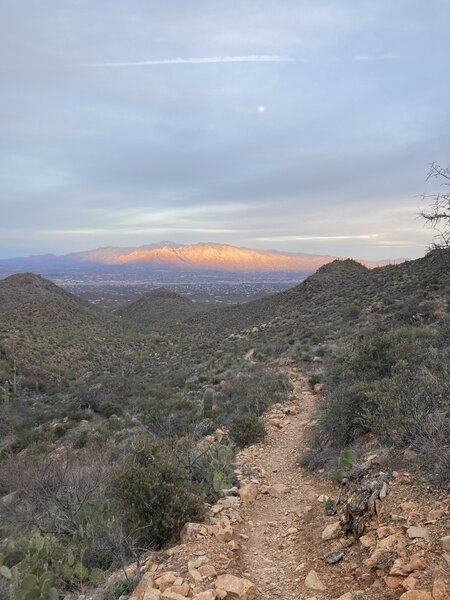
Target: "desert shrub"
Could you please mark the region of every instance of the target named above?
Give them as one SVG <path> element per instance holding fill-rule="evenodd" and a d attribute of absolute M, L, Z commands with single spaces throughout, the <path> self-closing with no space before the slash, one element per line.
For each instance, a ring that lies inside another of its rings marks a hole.
<path fill-rule="evenodd" d="M 226 441 L 207 442 L 200 443 L 196 450 L 191 462 L 191 471 L 195 480 L 201 483 L 209 499 L 216 501 L 219 497 L 221 490 L 230 488 L 234 482 L 234 465 L 232 461 L 234 456 L 233 448 Z"/>
<path fill-rule="evenodd" d="M 112 585 L 108 590 L 107 594 L 107 598 L 111 600 L 118 600 L 122 596 L 127 594 L 131 594 L 136 587 L 139 581 L 137 577 L 130 577 L 117 582 Z"/>
<path fill-rule="evenodd" d="M 322 448 L 328 444 L 340 448 L 346 447 L 362 435 L 369 432 L 376 435 L 380 441 L 395 448 L 414 447 L 424 456 L 423 468 L 439 477 L 448 472 L 450 461 L 448 439 L 450 408 L 450 370 L 449 351 L 444 338 L 444 328 L 439 332 L 426 328 L 414 328 L 379 333 L 358 341 L 348 348 L 335 353 L 327 373 L 327 391 L 314 434 L 315 448 Z M 441 426 L 436 426 L 440 418 Z"/>
<path fill-rule="evenodd" d="M 229 432 L 230 436 L 237 446 L 242 448 L 260 441 L 264 438 L 267 432 L 263 422 L 255 415 L 242 413 L 235 415 L 230 425 Z"/>
<path fill-rule="evenodd" d="M 31 586 L 34 596 L 54 586 L 60 591 L 81 589 L 87 585 L 97 586 L 103 579 L 105 571 L 115 562 L 126 563 L 130 556 L 128 541 L 124 535 L 115 499 L 110 497 L 108 490 L 110 467 L 107 457 L 98 456 L 95 463 L 86 455 L 76 455 L 68 451 L 64 456 L 38 458 L 28 455 L 3 462 L 2 474 L 10 491 L 14 489 L 14 502 L 1 506 L 0 521 L 7 526 L 15 543 L 2 549 L 13 573 L 12 590 L 19 598 L 21 590 Z M 44 582 L 43 577 L 48 572 L 49 580 Z M 16 463 L 20 460 L 20 470 Z"/>
<path fill-rule="evenodd" d="M 107 418 L 111 417 L 113 415 L 120 415 L 123 413 L 123 409 L 121 405 L 117 402 L 109 400 L 104 400 L 99 404 L 98 411 L 101 415 Z"/>
<path fill-rule="evenodd" d="M 186 468 L 170 449 L 168 443 L 160 440 L 155 441 L 140 437 L 135 443 L 129 456 L 116 470 L 113 479 L 113 488 L 123 510 L 127 531 L 142 547 L 153 548 L 160 548 L 177 537 L 185 522 L 201 519 L 203 512 L 203 504 L 193 485 Z"/>
<path fill-rule="evenodd" d="M 321 383 L 323 379 L 322 375 L 317 374 L 313 374 L 313 375 L 309 377 L 308 382 L 309 388 L 312 390 L 317 383 Z"/>
<path fill-rule="evenodd" d="M 230 376 L 222 386 L 222 396 L 217 417 L 221 422 L 225 422 L 236 413 L 247 413 L 260 416 L 274 403 L 286 401 L 292 386 L 284 374 L 278 373 L 261 366 L 257 366 Z"/>

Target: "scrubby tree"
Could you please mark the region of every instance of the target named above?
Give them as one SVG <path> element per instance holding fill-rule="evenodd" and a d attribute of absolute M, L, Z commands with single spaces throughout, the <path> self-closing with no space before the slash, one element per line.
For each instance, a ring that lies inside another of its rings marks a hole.
<path fill-rule="evenodd" d="M 450 164 L 446 167 L 442 167 L 437 163 L 433 161 L 427 176 L 427 181 L 434 179 L 438 180 L 442 190 L 432 194 L 423 193 L 422 198 L 428 202 L 429 206 L 419 213 L 426 223 L 436 231 L 431 248 L 450 248 L 450 194 L 447 190 L 447 186 L 450 186 Z"/>

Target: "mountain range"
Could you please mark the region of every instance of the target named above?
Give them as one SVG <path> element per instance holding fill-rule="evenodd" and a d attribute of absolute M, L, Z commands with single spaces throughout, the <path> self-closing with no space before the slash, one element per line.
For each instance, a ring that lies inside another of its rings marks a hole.
<path fill-rule="evenodd" d="M 107 247 L 86 251 L 72 253 L 60 256 L 49 254 L 0 260 L 0 269 L 13 271 L 26 270 L 45 273 L 50 268 L 75 268 L 94 269 L 104 267 L 123 269 L 132 267 L 150 270 L 163 269 L 193 270 L 244 271 L 270 271 L 313 272 L 322 266 L 342 257 L 326 255 L 315 255 L 299 253 L 288 253 L 272 250 L 264 250 L 233 246 L 228 244 L 202 243 L 183 245 L 168 241 L 135 247 Z M 358 261 L 370 268 L 381 266 L 390 263 L 402 262 L 401 258 L 393 261 Z"/>

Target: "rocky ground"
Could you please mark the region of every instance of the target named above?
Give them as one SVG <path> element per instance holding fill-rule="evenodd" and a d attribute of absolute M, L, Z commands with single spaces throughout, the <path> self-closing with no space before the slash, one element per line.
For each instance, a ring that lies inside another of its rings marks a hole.
<path fill-rule="evenodd" d="M 362 458 L 362 474 L 357 483 L 342 487 L 319 473 L 312 474 L 297 467 L 297 458 L 306 448 L 306 434 L 315 408 L 315 399 L 298 373 L 291 371 L 294 387 L 293 400 L 287 406 L 275 405 L 265 417 L 268 435 L 263 443 L 247 448 L 238 455 L 240 487 L 210 508 L 205 524 L 186 524 L 179 545 L 163 552 L 150 554 L 128 569 L 128 575 L 142 573 L 142 579 L 128 600 L 213 600 L 217 599 L 238 600 L 369 600 L 448 600 L 450 596 L 450 519 L 448 495 L 416 482 L 409 473 L 383 473 L 377 462 L 378 452 L 370 448 Z M 370 490 L 369 502 L 358 512 L 361 505 L 355 502 L 364 486 Z M 332 511 L 326 498 L 341 500 Z M 110 584 L 123 574 L 111 577 Z"/>

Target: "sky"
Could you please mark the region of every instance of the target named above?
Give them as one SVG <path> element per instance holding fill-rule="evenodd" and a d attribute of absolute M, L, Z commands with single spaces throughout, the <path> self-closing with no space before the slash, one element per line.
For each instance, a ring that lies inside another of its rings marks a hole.
<path fill-rule="evenodd" d="M 450 0 L 101 0 L 0 0 L 0 258 L 50 252 L 59 254 L 110 245 L 133 246 L 166 239 L 181 243 L 212 241 L 250 247 L 374 259 L 422 256 L 433 235 L 416 216 L 423 203 L 420 193 L 433 191 L 433 183 L 425 181 L 430 162 L 450 163 Z"/>

